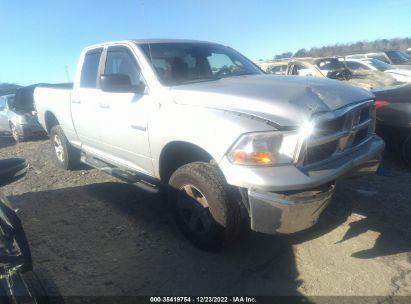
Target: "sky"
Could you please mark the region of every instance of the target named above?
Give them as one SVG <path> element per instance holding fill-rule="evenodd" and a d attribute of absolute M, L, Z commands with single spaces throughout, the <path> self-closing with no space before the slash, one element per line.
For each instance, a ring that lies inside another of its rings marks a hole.
<path fill-rule="evenodd" d="M 119 0 L 115 1 L 93 0 L 40 0 L 32 1 L 0 0 L 0 81 L 25 85 L 42 82 L 56 83 L 72 81 L 80 52 L 87 45 L 108 41 L 138 38 L 176 38 L 206 40 L 231 46 L 252 60 L 271 59 L 275 54 L 304 48 L 365 40 L 371 41 L 380 38 L 411 37 L 411 0 L 347 0 L 343 1 L 321 0 L 302 1 L 294 0 L 163 0 Z"/>

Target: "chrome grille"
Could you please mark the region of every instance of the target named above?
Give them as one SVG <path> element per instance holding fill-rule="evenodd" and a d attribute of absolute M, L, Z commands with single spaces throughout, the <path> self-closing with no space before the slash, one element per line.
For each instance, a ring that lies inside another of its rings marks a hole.
<path fill-rule="evenodd" d="M 353 106 L 349 106 L 330 113 L 320 114 L 312 119 L 315 130 L 314 134 L 303 142 L 300 151 L 297 163 L 301 166 L 305 167 L 335 158 L 362 144 L 370 138 L 370 134 L 374 133 L 375 125 L 375 112 L 372 100 Z"/>

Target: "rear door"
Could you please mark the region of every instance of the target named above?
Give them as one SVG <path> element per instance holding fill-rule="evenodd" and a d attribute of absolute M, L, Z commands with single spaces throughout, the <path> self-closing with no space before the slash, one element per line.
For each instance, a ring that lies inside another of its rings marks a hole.
<path fill-rule="evenodd" d="M 83 149 L 95 152 L 103 150 L 103 145 L 101 137 L 101 121 L 99 104 L 101 97 L 101 92 L 99 88 L 99 83 L 98 78 L 100 67 L 100 60 L 102 56 L 103 48 L 98 48 L 96 49 L 90 50 L 85 54 L 82 66 L 80 81 L 73 89 L 71 99 L 71 110 L 73 122 L 76 132 L 82 145 Z"/>
<path fill-rule="evenodd" d="M 143 92 L 139 93 L 121 92 L 103 92 L 100 105 L 101 115 L 104 125 L 101 129 L 105 152 L 109 154 L 111 159 L 130 168 L 150 175 L 152 171 L 152 162 L 148 138 L 148 120 L 155 109 L 156 104 L 150 95 Z M 142 83 L 145 83 L 138 63 L 131 49 L 126 46 L 110 46 L 107 50 L 103 73 L 107 75 L 114 74 L 120 74 L 127 75 L 130 79 L 132 85 L 136 86 Z"/>

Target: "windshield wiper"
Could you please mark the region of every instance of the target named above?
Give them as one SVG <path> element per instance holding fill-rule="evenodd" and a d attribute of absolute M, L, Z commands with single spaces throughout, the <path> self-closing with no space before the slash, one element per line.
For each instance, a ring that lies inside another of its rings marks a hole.
<path fill-rule="evenodd" d="M 252 72 L 242 72 L 240 73 L 234 73 L 227 76 L 227 77 L 238 76 L 252 75 L 256 75 L 256 73 Z"/>
<path fill-rule="evenodd" d="M 221 77 L 211 76 L 205 76 L 203 77 L 193 78 L 176 83 L 177 84 L 186 84 L 200 82 L 210 81 L 219 80 L 221 79 Z"/>

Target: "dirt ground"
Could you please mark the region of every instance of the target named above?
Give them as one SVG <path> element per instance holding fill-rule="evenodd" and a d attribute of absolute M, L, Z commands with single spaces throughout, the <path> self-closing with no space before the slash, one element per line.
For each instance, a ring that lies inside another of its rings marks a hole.
<path fill-rule="evenodd" d="M 35 268 L 43 270 L 52 279 L 62 295 L 298 295 L 308 296 L 329 295 L 348 295 L 381 296 L 378 301 L 388 303 L 393 295 L 411 295 L 411 174 L 392 154 L 385 157 L 381 174 L 339 182 L 337 192 L 332 203 L 323 214 L 318 224 L 308 231 L 292 236 L 270 236 L 246 231 L 239 243 L 231 249 L 218 253 L 205 252 L 194 247 L 182 237 L 159 197 L 144 192 L 96 170 L 85 167 L 77 171 L 62 171 L 53 163 L 51 146 L 47 140 L 34 141 L 15 144 L 3 138 L 0 142 L 0 158 L 17 156 L 26 158 L 30 164 L 29 172 L 23 180 L 2 189 L 16 207 L 25 227 L 31 247 Z"/>

